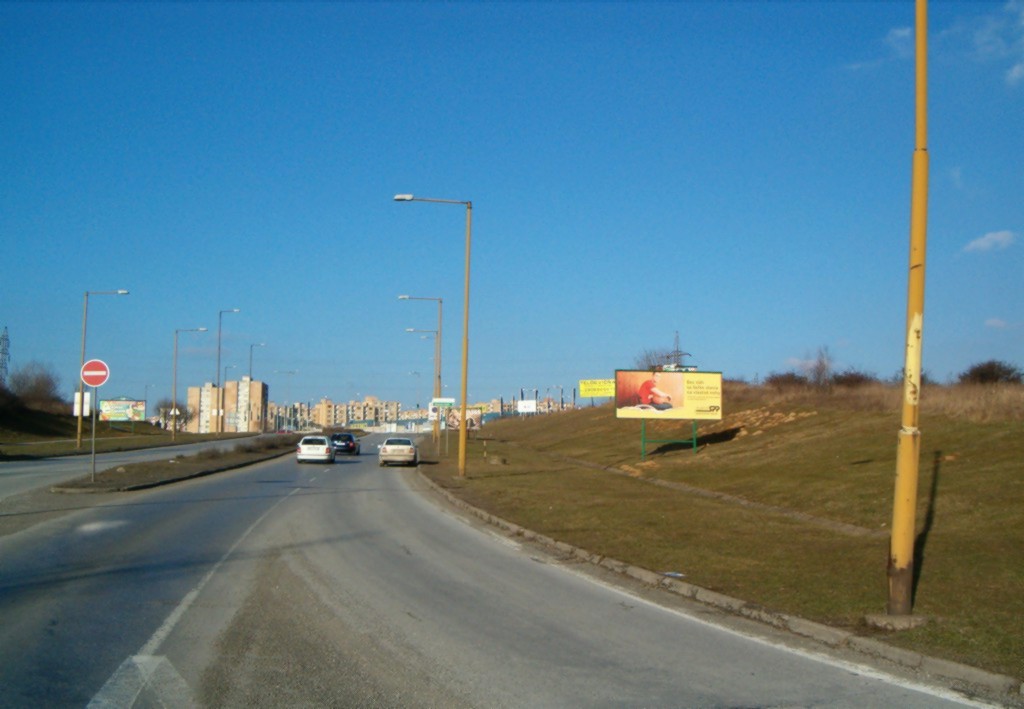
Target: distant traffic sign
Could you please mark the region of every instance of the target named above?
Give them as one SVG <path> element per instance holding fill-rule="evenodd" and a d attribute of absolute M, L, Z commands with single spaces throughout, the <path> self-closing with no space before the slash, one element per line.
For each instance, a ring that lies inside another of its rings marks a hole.
<path fill-rule="evenodd" d="M 108 365 L 101 360 L 96 359 L 87 361 L 82 367 L 81 372 L 81 378 L 83 383 L 89 386 L 98 387 L 103 385 L 108 380 L 110 373 Z"/>

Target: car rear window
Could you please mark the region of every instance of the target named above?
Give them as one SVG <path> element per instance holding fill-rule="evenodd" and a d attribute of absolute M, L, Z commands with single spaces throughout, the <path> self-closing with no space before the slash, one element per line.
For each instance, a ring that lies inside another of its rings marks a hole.
<path fill-rule="evenodd" d="M 388 439 L 385 443 L 385 445 L 401 445 L 408 446 L 412 444 L 411 440 L 407 439 Z"/>
<path fill-rule="evenodd" d="M 323 438 L 308 437 L 303 439 L 300 443 L 302 445 L 327 445 L 327 440 Z"/>

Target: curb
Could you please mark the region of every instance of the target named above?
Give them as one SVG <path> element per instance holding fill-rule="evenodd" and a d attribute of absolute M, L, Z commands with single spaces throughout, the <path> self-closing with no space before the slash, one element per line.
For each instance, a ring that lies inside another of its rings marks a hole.
<path fill-rule="evenodd" d="M 980 697 L 1006 703 L 1006 706 L 1024 706 L 1024 684 L 1020 679 L 983 670 L 956 662 L 926 656 L 920 653 L 891 646 L 878 640 L 790 615 L 766 610 L 750 603 L 611 558 L 602 556 L 534 532 L 471 505 L 440 486 L 416 468 L 416 472 L 427 485 L 453 505 L 494 526 L 527 540 L 539 543 L 579 560 L 599 566 L 654 587 L 658 587 L 678 595 L 800 636 L 834 648 L 843 648 L 908 669 L 921 671 L 933 679 L 943 681 L 952 689 L 970 697 Z"/>
<path fill-rule="evenodd" d="M 58 484 L 49 488 L 50 493 L 71 494 L 98 494 L 118 492 L 127 492 L 144 490 L 194 479 L 257 464 L 269 460 L 290 454 L 294 451 L 288 450 L 252 460 L 231 465 L 197 471 L 190 474 L 166 478 L 141 484 L 119 485 L 115 484 L 91 487 L 77 487 Z"/>

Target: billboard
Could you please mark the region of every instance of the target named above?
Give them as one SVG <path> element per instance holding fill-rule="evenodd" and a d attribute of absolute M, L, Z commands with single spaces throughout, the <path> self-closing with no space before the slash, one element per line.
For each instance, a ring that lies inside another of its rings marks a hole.
<path fill-rule="evenodd" d="M 470 431 L 479 429 L 482 421 L 483 410 L 479 408 L 467 408 L 466 412 L 468 421 L 467 431 Z M 461 408 L 448 408 L 445 417 L 446 427 L 450 430 L 460 430 Z"/>
<path fill-rule="evenodd" d="M 654 419 L 717 420 L 722 419 L 722 377 L 720 372 L 651 371 L 644 370 L 617 370 L 615 380 L 615 405 L 617 418 Z"/>
<path fill-rule="evenodd" d="M 521 400 L 516 403 L 517 413 L 522 414 L 533 414 L 537 413 L 537 400 Z"/>
<path fill-rule="evenodd" d="M 579 380 L 579 395 L 584 398 L 603 397 L 611 397 L 615 396 L 615 379 L 592 379 L 588 380 Z"/>
<path fill-rule="evenodd" d="M 145 421 L 146 401 L 124 400 L 101 400 L 99 403 L 99 420 L 104 421 Z"/>

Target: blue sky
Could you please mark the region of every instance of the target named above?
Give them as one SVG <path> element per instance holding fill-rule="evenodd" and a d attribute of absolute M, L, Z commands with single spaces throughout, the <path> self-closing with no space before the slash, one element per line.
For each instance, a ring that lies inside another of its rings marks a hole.
<path fill-rule="evenodd" d="M 272 400 L 345 400 L 372 395 L 414 406 L 432 392 L 433 343 L 404 330 L 436 328 L 434 303 L 398 301 L 398 294 L 444 298 L 443 376 L 448 396 L 459 397 L 465 210 L 459 206 L 393 202 L 396 193 L 473 202 L 469 399 L 518 396 L 520 388 L 570 392 L 580 379 L 609 378 L 648 349 L 671 349 L 677 331 L 689 363 L 748 381 L 796 368 L 826 347 L 837 369 L 853 368 L 889 378 L 903 366 L 911 163 L 914 144 L 913 2 L 738 2 L 582 3 L 1 3 L 0 8 L 0 326 L 9 328 L 12 370 L 34 360 L 53 368 L 69 396 L 78 379 L 83 292 L 127 288 L 129 297 L 91 296 L 87 356 L 106 359 L 113 373 L 101 396 L 170 396 L 174 330 L 205 326 L 209 333 L 179 335 L 179 389 L 216 379 L 218 311 L 240 308 L 223 316 L 222 357 L 229 380 L 245 373 L 254 342 L 254 377 L 270 383 Z M 930 2 L 929 115 L 930 193 L 923 365 L 940 382 L 988 358 L 1024 365 L 1024 2 Z"/>

